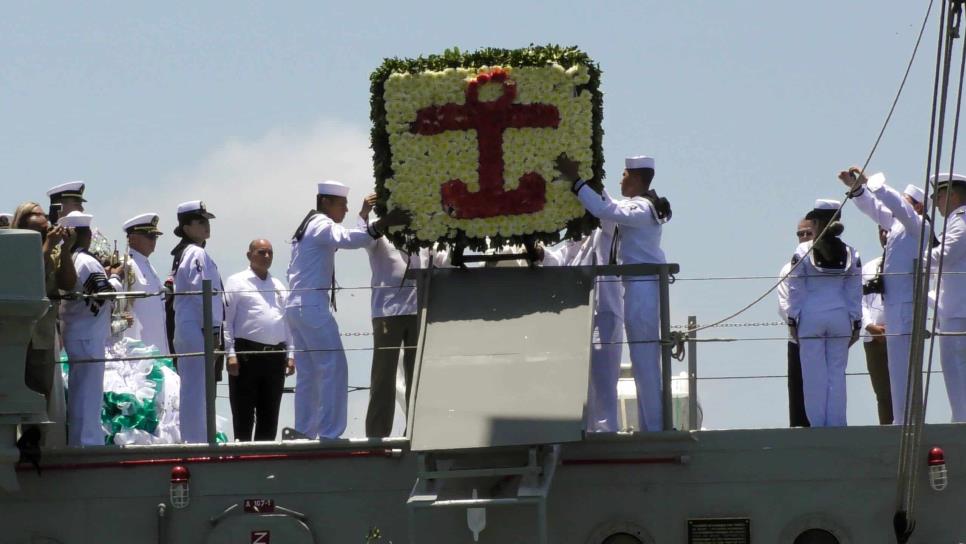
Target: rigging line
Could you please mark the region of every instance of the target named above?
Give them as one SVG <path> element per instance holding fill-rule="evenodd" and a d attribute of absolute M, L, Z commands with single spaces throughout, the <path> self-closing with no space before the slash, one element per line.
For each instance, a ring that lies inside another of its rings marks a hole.
<path fill-rule="evenodd" d="M 876 151 L 880 141 L 891 120 L 894 111 L 905 86 L 912 66 L 916 57 L 932 7 L 933 0 L 930 1 L 911 55 L 892 104 L 875 141 L 859 173 L 859 178 L 863 176 Z M 687 333 L 695 333 L 728 321 L 742 314 L 763 300 L 782 284 L 811 253 L 814 249 L 814 245 L 809 248 L 804 258 L 797 263 L 793 264 L 788 273 L 779 281 L 757 298 L 737 311 L 709 325 L 688 329 Z M 858 178 L 847 194 L 846 200 L 820 234 L 814 238 L 819 240 L 830 228 L 835 221 L 841 216 L 842 208 L 851 198 L 852 192 L 859 187 Z"/>
<path fill-rule="evenodd" d="M 917 393 L 922 376 L 912 369 L 922 370 L 921 360 L 923 341 L 922 337 L 914 337 L 914 344 L 910 350 L 910 357 L 907 373 L 906 399 L 903 408 L 906 416 L 900 436 L 900 445 L 897 490 L 897 510 L 893 519 L 894 531 L 898 542 L 906 542 L 911 535 L 915 523 L 911 520 L 913 501 L 910 491 L 915 489 L 911 475 L 915 469 L 913 455 L 909 450 L 916 442 L 915 435 L 917 431 L 915 426 L 911 424 L 911 415 L 913 411 L 913 398 Z M 942 0 L 938 29 L 936 63 L 934 73 L 934 84 L 926 172 L 925 194 L 928 199 L 933 150 L 937 148 L 937 169 L 941 148 L 941 138 L 944 122 L 941 114 L 938 123 L 939 129 L 937 133 L 937 108 L 945 109 L 945 99 L 948 87 L 948 69 L 942 66 L 948 63 L 948 53 L 951 40 L 945 33 L 952 20 L 951 15 L 947 24 L 947 0 Z M 918 263 L 915 297 L 921 301 L 928 284 Z M 914 317 L 914 331 L 924 328 L 926 314 L 925 308 L 916 306 Z M 919 256 L 924 251 L 926 236 L 926 225 L 924 221 L 920 229 Z M 940 77 L 943 81 L 942 89 L 943 103 L 939 103 Z M 931 217 L 935 212 L 935 202 L 933 202 Z M 927 263 L 926 270 L 930 269 Z"/>

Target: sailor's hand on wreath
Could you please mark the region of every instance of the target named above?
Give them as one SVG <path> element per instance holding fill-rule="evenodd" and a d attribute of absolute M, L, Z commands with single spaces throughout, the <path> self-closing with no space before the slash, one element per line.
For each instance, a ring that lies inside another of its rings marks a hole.
<path fill-rule="evenodd" d="M 569 158 L 565 153 L 561 153 L 556 159 L 555 166 L 565 180 L 572 182 L 576 182 L 579 178 L 579 169 L 580 163 L 569 159 Z"/>
<path fill-rule="evenodd" d="M 226 365 L 229 376 L 239 376 L 239 364 L 236 356 L 228 356 Z"/>
<path fill-rule="evenodd" d="M 285 376 L 291 376 L 295 374 L 295 362 L 293 358 L 288 358 L 286 362 Z"/>
<path fill-rule="evenodd" d="M 380 228 L 384 229 L 395 226 L 408 225 L 412 219 L 412 213 L 401 208 L 395 208 L 391 210 L 384 216 L 378 222 Z"/>
<path fill-rule="evenodd" d="M 371 193 L 364 198 L 360 212 L 360 215 L 363 219 L 367 218 L 372 209 L 374 208 L 377 202 L 378 198 L 376 193 Z"/>

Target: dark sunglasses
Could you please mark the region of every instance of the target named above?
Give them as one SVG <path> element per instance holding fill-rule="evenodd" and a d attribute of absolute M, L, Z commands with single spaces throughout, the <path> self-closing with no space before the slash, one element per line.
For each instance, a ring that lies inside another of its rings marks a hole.
<path fill-rule="evenodd" d="M 813 235 L 811 230 L 800 230 L 796 232 L 797 237 L 801 238 L 804 237 Z"/>

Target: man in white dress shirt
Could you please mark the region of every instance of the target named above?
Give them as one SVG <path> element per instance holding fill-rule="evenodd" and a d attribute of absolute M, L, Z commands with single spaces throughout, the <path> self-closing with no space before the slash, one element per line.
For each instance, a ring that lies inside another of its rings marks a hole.
<path fill-rule="evenodd" d="M 789 404 L 789 427 L 810 427 L 805 409 L 802 370 L 799 344 L 795 338 L 789 336 L 787 347 L 787 385 Z M 779 307 L 778 311 L 782 321 L 788 322 L 788 280 L 783 280 L 777 288 Z M 814 224 L 811 220 L 803 218 L 798 223 L 796 234 L 799 243 L 811 241 L 814 237 Z M 790 262 L 786 262 L 779 273 L 779 277 L 784 278 L 789 274 L 792 266 Z"/>
<path fill-rule="evenodd" d="M 250 242 L 247 256 L 250 266 L 245 270 L 229 277 L 225 285 L 226 310 L 224 332 L 225 349 L 228 355 L 229 394 L 233 419 L 234 438 L 239 441 L 252 441 L 254 428 L 254 441 L 272 441 L 276 437 L 279 410 L 286 376 L 293 374 L 295 369 L 292 340 L 284 316 L 286 294 L 284 285 L 269 273 L 274 254 L 272 244 L 263 238 Z M 270 352 L 266 353 L 247 353 L 243 352 Z"/>
<path fill-rule="evenodd" d="M 666 262 L 664 252 L 660 246 L 663 224 L 671 219 L 671 209 L 667 199 L 659 197 L 650 187 L 655 173 L 654 158 L 641 156 L 627 158 L 621 184 L 621 192 L 625 199 L 617 201 L 611 198 L 598 180 L 590 182 L 580 179 L 577 164 L 561 156 L 556 165 L 564 178 L 574 182 L 573 191 L 587 210 L 596 217 L 617 224 L 614 237 L 619 264 L 662 264 Z M 663 423 L 659 288 L 655 277 L 628 277 L 623 280 L 624 323 L 636 386 L 640 429 L 650 431 L 663 430 Z"/>
<path fill-rule="evenodd" d="M 946 224 L 938 245 L 932 249 L 931 262 L 933 275 L 937 273 L 942 258 L 942 274 L 938 295 L 938 313 L 936 317 L 941 333 L 953 333 L 959 336 L 939 336 L 941 364 L 954 422 L 966 422 L 966 334 L 966 289 L 966 176 L 958 174 L 939 173 L 930 180 L 936 187 L 935 196 L 937 208 L 944 217 Z"/>
<path fill-rule="evenodd" d="M 863 281 L 862 314 L 863 343 L 870 380 L 876 397 L 878 417 L 880 424 L 892 424 L 894 417 L 891 396 L 888 355 L 885 335 L 887 331 L 883 299 L 883 257 L 878 257 L 864 264 L 862 269 Z M 885 247 L 889 230 L 879 228 L 880 244 Z"/>
<path fill-rule="evenodd" d="M 369 402 L 366 417 L 366 437 L 385 437 L 391 434 L 395 409 L 396 377 L 399 355 L 402 350 L 407 406 L 413 373 L 418 336 L 417 299 L 415 282 L 404 278 L 407 269 L 428 269 L 431 258 L 435 267 L 447 266 L 447 252 L 432 252 L 427 248 L 421 248 L 418 253 L 407 254 L 397 249 L 383 236 L 370 241 L 365 247 L 371 265 L 371 312 L 373 332 L 373 352 L 370 382 Z M 377 195 L 373 193 L 366 197 L 360 215 L 360 227 L 365 227 L 369 220 L 369 213 L 376 204 Z"/>
<path fill-rule="evenodd" d="M 125 271 L 124 291 L 141 291 L 147 293 L 162 293 L 162 283 L 149 258 L 155 251 L 158 237 L 163 233 L 158 229 L 159 217 L 158 213 L 145 213 L 131 218 L 124 223 L 123 228 L 127 234 L 129 265 Z M 133 314 L 134 322 L 124 333 L 125 337 L 139 340 L 146 346 L 154 346 L 163 356 L 170 353 L 166 328 L 164 302 L 163 296 L 149 296 L 144 298 L 133 299 L 128 308 Z"/>
<path fill-rule="evenodd" d="M 335 308 L 335 254 L 337 250 L 361 248 L 383 235 L 390 226 L 407 223 L 408 217 L 404 212 L 396 211 L 362 229 L 342 227 L 341 223 L 348 213 L 347 198 L 349 187 L 337 181 L 323 181 L 317 185 L 316 207 L 304 218 L 293 236 L 288 278 L 291 291 L 286 303 L 285 317 L 293 337 L 297 375 L 295 398 L 295 431 L 308 438 L 337 438 L 344 432 L 347 421 L 347 363 L 338 327 L 332 312 Z"/>

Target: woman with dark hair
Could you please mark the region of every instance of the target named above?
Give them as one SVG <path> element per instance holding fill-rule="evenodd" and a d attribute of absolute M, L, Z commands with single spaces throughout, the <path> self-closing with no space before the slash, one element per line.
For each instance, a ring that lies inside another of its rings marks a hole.
<path fill-rule="evenodd" d="M 220 333 L 224 315 L 221 293 L 223 289 L 217 266 L 205 249 L 206 240 L 210 237 L 210 219 L 216 217 L 207 211 L 203 202 L 195 200 L 180 204 L 178 208 L 178 224 L 173 233 L 181 239 L 172 252 L 174 259 L 172 267 L 173 285 L 175 295 L 172 304 L 174 314 L 173 325 L 173 345 L 176 353 L 204 352 L 203 325 L 204 321 L 202 296 L 198 294 L 178 295 L 184 293 L 202 291 L 202 280 L 211 280 L 214 293 L 212 297 L 212 318 L 216 343 Z M 182 441 L 186 443 L 207 443 L 205 376 L 205 361 L 203 356 L 187 357 L 178 357 L 178 372 L 181 379 L 180 394 L 180 428 Z"/>
<path fill-rule="evenodd" d="M 841 204 L 837 201 L 820 199 L 805 218 L 814 222 L 815 239 L 799 245 L 791 261 L 792 270 L 787 280 L 788 290 L 788 320 L 792 336 L 799 342 L 806 413 L 811 427 L 846 426 L 846 389 L 845 376 L 849 347 L 858 340 L 862 314 L 861 309 L 862 286 L 861 265 L 858 253 L 839 238 L 845 227 L 837 220 Z"/>

